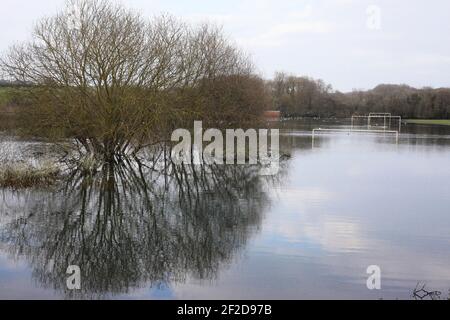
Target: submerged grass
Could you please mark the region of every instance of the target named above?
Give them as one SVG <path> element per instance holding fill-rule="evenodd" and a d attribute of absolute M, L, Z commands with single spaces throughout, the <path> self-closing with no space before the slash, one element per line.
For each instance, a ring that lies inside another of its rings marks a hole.
<path fill-rule="evenodd" d="M 60 176 L 60 170 L 55 166 L 46 164 L 40 167 L 35 167 L 25 164 L 4 164 L 0 169 L 0 187 L 4 188 L 21 189 L 35 187 L 48 187 L 54 184 Z"/>
<path fill-rule="evenodd" d="M 445 125 L 450 126 L 450 119 L 409 119 L 405 121 L 409 124 L 418 124 L 437 125 Z"/>

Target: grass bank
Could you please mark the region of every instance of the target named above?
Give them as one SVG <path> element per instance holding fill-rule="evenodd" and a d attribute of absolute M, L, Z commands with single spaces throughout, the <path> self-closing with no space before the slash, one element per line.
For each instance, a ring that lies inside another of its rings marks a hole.
<path fill-rule="evenodd" d="M 44 165 L 40 167 L 35 167 L 25 164 L 3 164 L 0 168 L 0 187 L 4 188 L 21 189 L 35 187 L 48 187 L 56 183 L 60 176 L 60 170 L 56 167 L 52 165 Z"/>
<path fill-rule="evenodd" d="M 13 89 L 8 87 L 0 87 L 0 106 L 4 106 L 8 104 L 10 102 L 12 93 L 13 93 Z"/>
<path fill-rule="evenodd" d="M 407 119 L 406 122 L 408 124 L 416 124 L 435 125 L 445 125 L 450 126 L 450 119 Z"/>

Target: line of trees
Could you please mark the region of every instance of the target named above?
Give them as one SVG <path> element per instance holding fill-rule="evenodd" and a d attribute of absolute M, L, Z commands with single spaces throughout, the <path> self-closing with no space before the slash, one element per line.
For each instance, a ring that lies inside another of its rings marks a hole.
<path fill-rule="evenodd" d="M 339 118 L 348 117 L 354 114 L 367 114 L 371 112 L 387 112 L 407 118 L 426 119 L 450 119 L 450 88 L 433 88 L 427 87 L 418 89 L 407 85 L 381 84 L 369 91 L 357 90 L 347 93 L 333 90 L 332 86 L 323 81 L 307 77 L 299 77 L 278 72 L 272 80 L 265 80 L 251 73 L 244 75 L 237 74 L 217 77 L 213 80 L 201 79 L 201 85 L 193 88 L 180 90 L 178 97 L 168 101 L 172 101 L 171 109 L 173 117 L 178 114 L 178 124 L 183 118 L 185 123 L 201 119 L 215 125 L 246 122 L 250 123 L 261 115 L 262 111 L 267 109 L 280 111 L 284 117 L 335 117 Z M 15 94 L 8 93 L 8 104 L 18 105 L 27 103 L 24 97 L 24 90 L 14 90 Z M 28 83 L 0 80 L 0 87 L 13 88 L 34 88 Z M 202 108 L 204 112 L 194 112 L 198 106 Z M 182 110 L 191 110 L 189 118 Z M 202 99 L 191 99 L 195 96 Z M 182 103 L 184 108 L 180 110 Z"/>
<path fill-rule="evenodd" d="M 273 80 L 267 81 L 267 85 L 272 96 L 272 109 L 281 111 L 283 117 L 349 117 L 353 114 L 366 114 L 372 112 L 387 112 L 407 118 L 450 119 L 450 88 L 424 88 L 418 89 L 405 85 L 381 84 L 371 90 L 364 91 L 358 90 L 348 93 L 343 93 L 332 89 L 331 85 L 327 84 L 322 80 L 317 80 L 306 77 L 299 77 L 279 72 L 275 76 Z"/>

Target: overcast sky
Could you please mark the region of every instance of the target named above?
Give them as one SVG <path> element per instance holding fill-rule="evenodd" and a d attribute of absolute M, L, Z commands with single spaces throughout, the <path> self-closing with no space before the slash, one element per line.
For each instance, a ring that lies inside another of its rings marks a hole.
<path fill-rule="evenodd" d="M 418 87 L 428 86 L 437 87 L 450 86 L 450 0 L 310 0 L 230 0 L 222 1 L 200 0 L 121 0 L 124 4 L 148 17 L 165 11 L 193 22 L 210 21 L 223 25 L 226 34 L 251 55 L 263 76 L 270 78 L 276 70 L 295 74 L 321 78 L 338 90 L 346 91 L 371 88 L 380 83 L 403 83 Z M 50 15 L 63 7 L 65 0 L 0 0 L 0 48 L 2 52 L 15 43 L 28 39 L 34 22 L 43 16 Z"/>

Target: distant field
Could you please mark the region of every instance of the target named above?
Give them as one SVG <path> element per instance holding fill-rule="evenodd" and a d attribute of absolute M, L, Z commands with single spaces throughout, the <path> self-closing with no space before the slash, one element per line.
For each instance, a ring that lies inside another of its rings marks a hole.
<path fill-rule="evenodd" d="M 8 113 L 8 107 L 7 109 L 8 104 L 11 99 L 11 94 L 14 89 L 6 87 L 0 87 L 0 131 L 10 130 L 14 129 L 15 123 L 15 122 L 10 113 Z"/>
<path fill-rule="evenodd" d="M 4 87 L 0 87 L 0 106 L 4 106 L 9 101 L 11 92 L 13 90 L 10 88 Z"/>
<path fill-rule="evenodd" d="M 446 125 L 450 126 L 450 119 L 409 119 L 405 121 L 407 122 L 405 123 L 412 124 L 418 124 L 437 125 Z"/>

